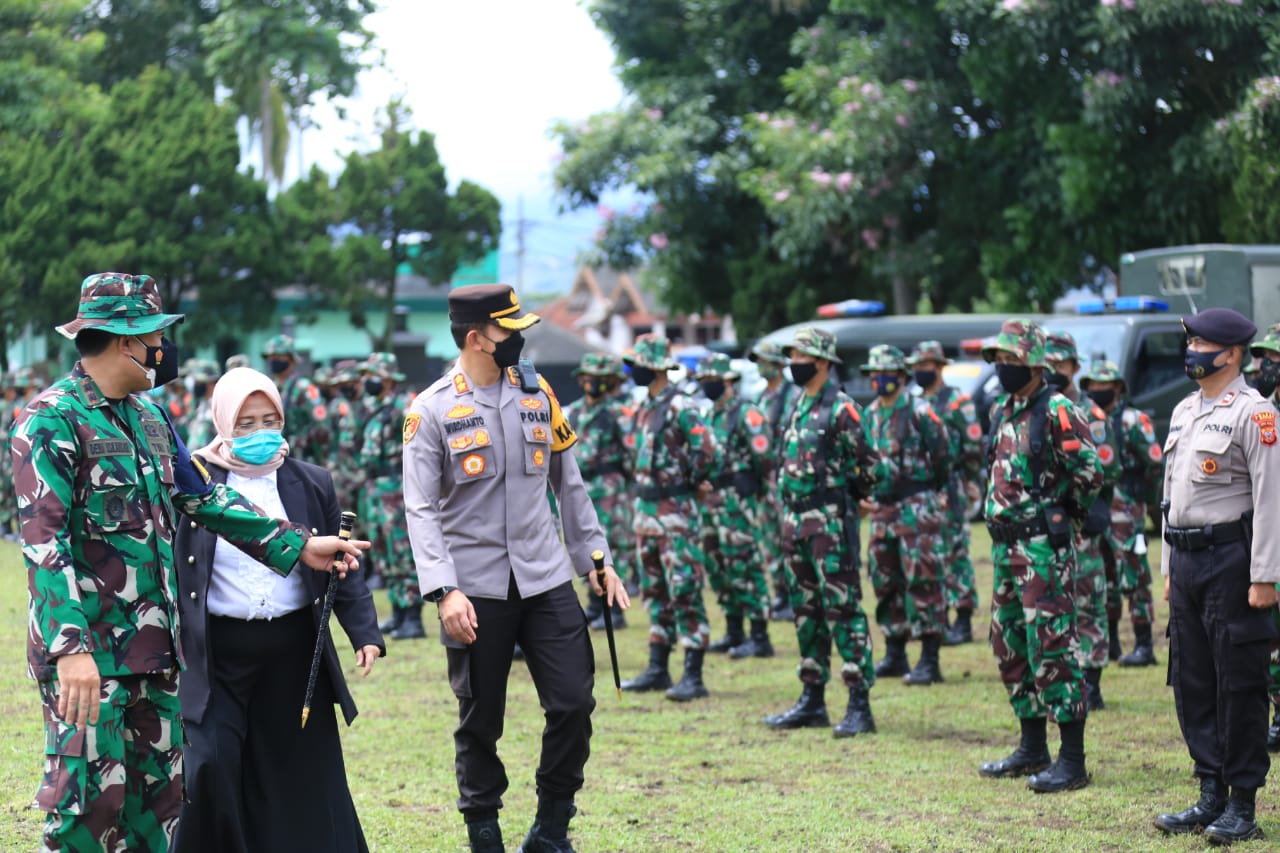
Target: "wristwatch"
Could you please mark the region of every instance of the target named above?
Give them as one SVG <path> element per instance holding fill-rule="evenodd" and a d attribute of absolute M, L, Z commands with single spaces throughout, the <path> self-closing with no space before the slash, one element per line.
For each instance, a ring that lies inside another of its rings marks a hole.
<path fill-rule="evenodd" d="M 446 585 L 438 588 L 426 594 L 424 597 L 431 602 L 438 604 L 451 592 L 458 588 L 455 586 L 450 586 Z"/>

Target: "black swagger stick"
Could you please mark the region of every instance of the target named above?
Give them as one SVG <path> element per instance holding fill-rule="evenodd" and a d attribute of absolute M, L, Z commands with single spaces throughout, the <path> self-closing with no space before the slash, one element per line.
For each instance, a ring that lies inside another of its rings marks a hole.
<path fill-rule="evenodd" d="M 616 650 L 614 631 L 612 620 L 612 606 L 609 602 L 604 562 L 604 552 L 597 550 L 591 553 L 594 569 L 604 597 L 604 602 L 603 614 L 612 667 L 615 688 L 620 699 L 622 695 L 620 683 L 620 676 Z"/>
<path fill-rule="evenodd" d="M 301 728 L 305 728 L 309 717 L 320 664 L 322 657 L 338 581 L 338 571 L 345 564 L 336 558 L 327 583 L 325 596 L 305 693 L 304 703 L 301 714 Z M 350 540 L 357 515 L 353 512 L 342 512 L 338 536 L 344 540 Z"/>

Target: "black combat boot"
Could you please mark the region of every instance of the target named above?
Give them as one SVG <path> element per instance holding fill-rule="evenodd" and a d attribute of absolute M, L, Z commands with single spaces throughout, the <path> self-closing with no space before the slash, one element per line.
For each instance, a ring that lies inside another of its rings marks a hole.
<path fill-rule="evenodd" d="M 768 622 L 763 619 L 752 619 L 750 625 L 750 633 L 748 639 L 742 644 L 731 648 L 728 653 L 728 657 L 737 659 L 749 657 L 765 658 L 772 657 L 775 653 L 771 643 L 768 631 Z"/>
<path fill-rule="evenodd" d="M 677 684 L 666 691 L 666 697 L 672 701 L 685 702 L 708 696 L 709 692 L 703 683 L 702 672 L 706 649 L 690 649 L 685 650 L 684 674 Z"/>
<path fill-rule="evenodd" d="M 1000 761 L 982 763 L 979 768 L 980 775 L 990 778 L 1014 777 L 1028 775 L 1041 771 L 1049 767 L 1051 759 L 1047 746 L 1047 720 L 1042 718 L 1020 720 L 1021 736 L 1019 745 L 1013 753 Z"/>
<path fill-rule="evenodd" d="M 926 686 L 943 682 L 943 677 L 940 670 L 939 653 L 942 637 L 938 634 L 925 635 L 921 638 L 922 648 L 921 655 L 915 668 L 902 678 L 906 685 Z"/>
<path fill-rule="evenodd" d="M 726 616 L 726 634 L 718 640 L 711 642 L 706 650 L 712 653 L 727 653 L 731 648 L 741 645 L 747 640 L 743 627 L 744 620 L 742 615 L 735 616 Z"/>
<path fill-rule="evenodd" d="M 958 608 L 956 614 L 956 618 L 953 624 L 946 632 L 944 639 L 944 645 L 951 646 L 966 644 L 973 642 L 972 627 L 972 608 Z"/>
<path fill-rule="evenodd" d="M 388 635 L 394 640 L 414 639 L 425 637 L 425 632 L 421 617 L 423 605 L 419 603 L 404 609 L 404 618 L 402 624 Z"/>
<path fill-rule="evenodd" d="M 1274 712 L 1272 725 L 1268 728 L 1267 745 L 1268 751 L 1273 753 L 1280 752 L 1280 706 L 1277 706 Z"/>
<path fill-rule="evenodd" d="M 1102 672 L 1102 668 L 1090 668 L 1084 670 L 1086 701 L 1086 707 L 1089 712 L 1101 710 L 1105 708 L 1100 682 Z"/>
<path fill-rule="evenodd" d="M 869 689 L 865 682 L 859 681 L 848 688 L 848 705 L 844 718 L 833 727 L 833 737 L 838 738 L 850 738 L 862 733 L 875 733 L 876 727 L 869 702 Z"/>
<path fill-rule="evenodd" d="M 649 647 L 650 653 L 648 666 L 638 677 L 622 682 L 621 689 L 628 692 L 644 692 L 658 690 L 665 690 L 673 685 L 668 666 L 670 646 L 650 643 Z"/>
<path fill-rule="evenodd" d="M 1223 845 L 1263 838 L 1263 833 L 1255 819 L 1255 789 L 1233 788 L 1223 813 L 1205 828 L 1204 836 L 1213 845 Z"/>
<path fill-rule="evenodd" d="M 1108 656 L 1110 661 L 1116 661 L 1121 657 L 1122 653 L 1119 636 L 1119 619 L 1114 620 L 1108 619 L 1109 631 L 1109 641 Z"/>
<path fill-rule="evenodd" d="M 534 823 L 517 853 L 576 853 L 567 837 L 568 823 L 577 811 L 571 799 L 552 800 L 543 798 L 540 794 Z"/>
<path fill-rule="evenodd" d="M 584 609 L 584 615 L 586 620 L 589 624 L 601 616 L 603 608 L 603 598 L 595 593 L 593 588 L 588 584 L 586 591 L 587 599 L 587 605 Z"/>
<path fill-rule="evenodd" d="M 1227 807 L 1228 790 L 1224 781 L 1216 777 L 1201 776 L 1200 781 L 1200 797 L 1196 804 L 1178 813 L 1159 814 L 1154 820 L 1154 825 L 1167 833 L 1181 834 L 1199 832 L 1220 818 Z"/>
<path fill-rule="evenodd" d="M 1084 736 L 1085 720 L 1059 723 L 1061 742 L 1058 758 L 1048 769 L 1030 776 L 1027 783 L 1028 788 L 1038 793 L 1054 793 L 1085 788 L 1091 780 L 1085 765 Z"/>
<path fill-rule="evenodd" d="M 794 612 L 790 604 L 790 597 L 784 581 L 779 580 L 775 584 L 775 595 L 769 606 L 769 619 L 776 621 L 783 621 L 790 622 L 794 621 Z"/>
<path fill-rule="evenodd" d="M 466 825 L 468 834 L 470 850 L 474 853 L 505 853 L 501 830 L 498 819 L 493 816 L 474 821 L 467 820 Z"/>
<path fill-rule="evenodd" d="M 830 725 L 829 717 L 825 704 L 825 685 L 805 682 L 803 686 L 801 695 L 794 706 L 782 713 L 766 716 L 764 721 L 768 726 L 778 729 L 791 729 L 809 727 L 826 727 Z"/>
<path fill-rule="evenodd" d="M 906 638 L 891 638 L 886 638 L 886 654 L 876 666 L 875 673 L 878 677 L 888 677 L 903 676 L 909 673 L 911 668 L 906 652 Z"/>
<path fill-rule="evenodd" d="M 389 634 L 400 628 L 404 621 L 406 610 L 392 604 L 390 617 L 379 624 L 380 631 L 384 634 Z"/>
<path fill-rule="evenodd" d="M 1151 624 L 1134 624 L 1135 646 L 1133 651 L 1120 657 L 1118 661 L 1120 666 L 1127 667 L 1153 666 L 1158 663 L 1153 651 L 1152 628 Z"/>

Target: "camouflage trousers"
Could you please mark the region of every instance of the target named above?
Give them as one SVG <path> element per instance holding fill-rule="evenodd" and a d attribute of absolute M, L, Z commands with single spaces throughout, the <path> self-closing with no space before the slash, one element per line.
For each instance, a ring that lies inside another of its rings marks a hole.
<path fill-rule="evenodd" d="M 786 574 L 782 533 L 782 509 L 780 499 L 777 494 L 776 481 L 772 480 L 766 485 L 766 494 L 761 500 L 757 529 L 763 569 L 772 589 L 787 589 Z"/>
<path fill-rule="evenodd" d="M 869 688 L 875 680 L 868 620 L 859 600 L 861 593 L 856 550 L 851 554 L 842 520 L 833 507 L 797 512 L 786 510 L 782 518 L 784 561 L 801 659 L 797 674 L 803 683 L 826 684 L 831 678 L 830 662 L 833 642 L 843 662 L 841 676 L 844 684 L 850 686 L 863 681 Z"/>
<path fill-rule="evenodd" d="M 945 557 L 943 564 L 946 604 L 947 608 L 954 610 L 965 609 L 972 611 L 977 609 L 979 601 L 976 588 L 975 572 L 970 553 L 971 529 L 969 518 L 971 505 L 964 492 L 964 487 L 961 483 L 950 490 L 942 529 Z"/>
<path fill-rule="evenodd" d="M 1145 547 L 1146 504 L 1117 497 L 1112 504 L 1111 527 L 1107 535 L 1110 553 L 1114 561 L 1113 582 L 1109 584 L 1107 599 L 1108 616 L 1113 621 L 1119 621 L 1123 612 L 1123 598 L 1128 598 L 1131 622 L 1134 626 L 1154 624 L 1154 601 L 1152 591 L 1152 576 Z M 1140 534 L 1143 538 L 1139 544 Z"/>
<path fill-rule="evenodd" d="M 1082 670 L 1077 654 L 1078 646 L 1075 603 L 1070 589 L 1075 557 L 1070 548 L 1058 552 L 1049 545 L 1046 535 L 1015 543 L 993 543 L 994 583 L 992 599 L 993 621 L 990 641 L 1013 709 L 1019 720 L 1051 716 L 1059 723 L 1086 719 Z"/>
<path fill-rule="evenodd" d="M 870 515 L 869 572 L 877 599 L 876 620 L 886 637 L 897 639 L 942 634 L 946 625 L 946 607 L 942 575 L 946 556 L 946 541 L 942 533 L 943 513 L 935 492 L 925 492 L 898 502 L 879 505 Z"/>
<path fill-rule="evenodd" d="M 611 473 L 592 480 L 588 485 L 588 494 L 592 501 L 602 529 L 605 533 L 613 556 L 615 573 L 624 581 L 635 578 L 634 556 L 635 550 L 635 536 L 633 528 L 633 508 L 628 493 L 628 485 L 624 475 L 620 473 Z"/>
<path fill-rule="evenodd" d="M 708 579 L 726 616 L 758 620 L 767 619 L 770 597 L 770 588 L 761 563 L 761 551 L 758 544 L 758 520 L 762 514 L 760 502 L 754 497 L 744 497 L 730 490 L 720 495 L 719 501 L 704 512 L 704 528 L 703 545 L 707 560 Z"/>
<path fill-rule="evenodd" d="M 178 821 L 183 796 L 182 733 L 176 669 L 166 673 L 102 678 L 100 720 L 81 731 L 57 718 L 57 682 L 40 684 L 46 730 L 45 774 L 32 806 L 47 813 L 41 851 L 105 851 L 166 853 Z"/>
<path fill-rule="evenodd" d="M 1075 602 L 1078 646 L 1077 656 L 1083 669 L 1102 669 L 1109 663 L 1109 631 L 1107 607 L 1108 586 L 1105 563 L 1101 548 L 1103 536 L 1086 536 L 1082 534 L 1076 536 L 1075 548 L 1076 566 L 1071 582 L 1071 596 Z"/>
<path fill-rule="evenodd" d="M 698 543 L 697 508 L 691 501 L 664 499 L 658 503 L 640 501 L 636 511 L 637 557 L 641 572 L 640 589 L 649 613 L 651 643 L 668 646 L 678 643 L 686 648 L 705 648 L 709 644 L 710 628 L 702 595 L 704 580 L 703 566 L 705 560 Z"/>
<path fill-rule="evenodd" d="M 415 563 L 405 521 L 403 488 L 401 477 L 379 477 L 372 481 L 370 491 L 371 527 L 377 537 L 373 547 L 387 587 L 389 601 L 392 606 L 406 608 L 417 606 L 423 602 L 418 582 Z"/>

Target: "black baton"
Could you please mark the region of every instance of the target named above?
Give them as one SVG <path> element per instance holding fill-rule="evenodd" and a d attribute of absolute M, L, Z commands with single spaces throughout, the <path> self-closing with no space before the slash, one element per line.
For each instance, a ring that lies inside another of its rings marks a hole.
<path fill-rule="evenodd" d="M 328 625 L 334 601 L 338 579 L 338 570 L 345 566 L 345 561 L 339 558 L 334 561 L 327 584 L 326 591 L 305 693 L 304 703 L 301 714 L 301 728 L 305 728 L 308 720 L 328 629 Z M 350 540 L 357 515 L 353 512 L 342 512 L 338 536 L 344 540 Z"/>
<path fill-rule="evenodd" d="M 608 593 L 604 562 L 604 554 L 601 550 L 592 551 L 591 557 L 597 578 L 602 590 L 603 606 L 603 614 L 615 686 L 619 699 L 623 698 L 620 683 L 620 677 L 612 618 L 612 606 L 608 599 Z"/>

